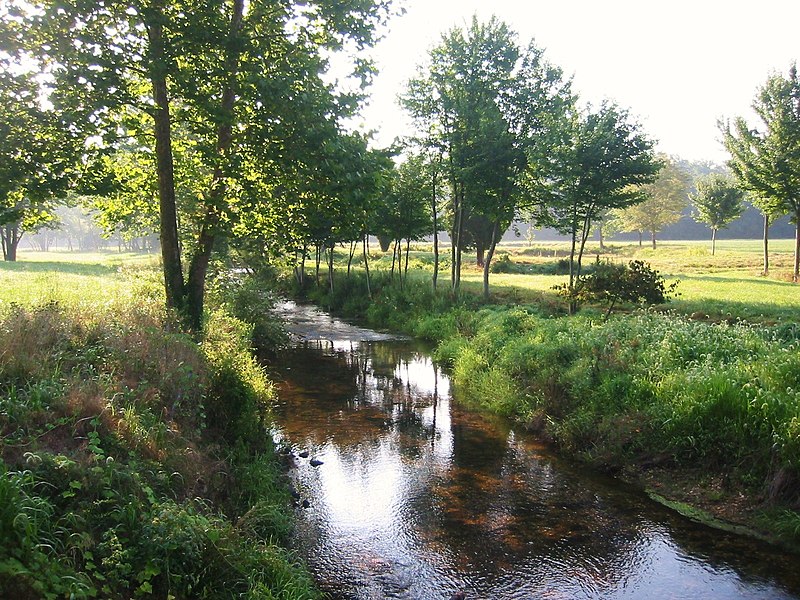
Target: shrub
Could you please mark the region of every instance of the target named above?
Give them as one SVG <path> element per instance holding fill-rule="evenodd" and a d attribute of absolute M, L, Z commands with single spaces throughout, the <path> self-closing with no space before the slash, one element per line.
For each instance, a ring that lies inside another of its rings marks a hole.
<path fill-rule="evenodd" d="M 617 303 L 644 304 L 649 305 L 662 304 L 668 301 L 679 283 L 674 282 L 668 286 L 658 272 L 642 261 L 635 260 L 626 265 L 597 261 L 592 271 L 579 277 L 573 289 L 565 284 L 555 287 L 559 294 L 582 303 L 594 302 L 607 305 L 606 318 Z"/>

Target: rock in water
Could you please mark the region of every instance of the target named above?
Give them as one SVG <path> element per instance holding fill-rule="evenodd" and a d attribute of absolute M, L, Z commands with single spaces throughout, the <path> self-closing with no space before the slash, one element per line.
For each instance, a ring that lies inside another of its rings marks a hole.
<path fill-rule="evenodd" d="M 323 461 L 316 459 L 311 459 L 310 463 L 312 467 L 317 467 L 323 464 L 324 464 Z"/>

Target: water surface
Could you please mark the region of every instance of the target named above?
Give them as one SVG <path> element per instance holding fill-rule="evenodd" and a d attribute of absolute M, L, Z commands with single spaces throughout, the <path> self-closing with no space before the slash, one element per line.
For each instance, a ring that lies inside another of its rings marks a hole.
<path fill-rule="evenodd" d="M 307 508 L 298 507 L 299 524 L 296 543 L 322 587 L 333 599 L 446 598 L 459 589 L 475 599 L 687 598 L 800 598 L 800 559 L 756 541 L 706 528 L 667 510 L 638 491 L 556 457 L 548 448 L 504 421 L 468 410 L 452 399 L 450 381 L 412 341 L 350 326 L 311 309 L 288 304 L 281 309 L 298 341 L 272 366 L 281 391 L 275 437 L 293 448 L 291 478 Z M 310 464 L 312 457 L 324 463 L 315 467 Z"/>

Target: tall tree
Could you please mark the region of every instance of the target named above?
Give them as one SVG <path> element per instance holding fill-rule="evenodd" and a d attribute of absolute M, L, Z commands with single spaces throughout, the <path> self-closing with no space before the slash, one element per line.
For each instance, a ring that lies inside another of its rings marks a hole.
<path fill-rule="evenodd" d="M 729 177 L 719 174 L 712 174 L 697 181 L 697 192 L 689 196 L 696 210 L 695 219 L 709 226 L 712 232 L 712 255 L 715 255 L 716 235 L 718 230 L 726 227 L 743 213 L 744 209 L 743 203 L 744 193 Z"/>
<path fill-rule="evenodd" d="M 640 125 L 630 118 L 627 112 L 612 104 L 605 103 L 597 110 L 574 116 L 571 129 L 546 161 L 534 163 L 528 174 L 527 182 L 533 202 L 531 208 L 539 225 L 551 226 L 571 238 L 570 265 L 568 292 L 572 296 L 575 290 L 575 282 L 580 275 L 583 252 L 593 224 L 609 209 L 620 209 L 642 202 L 645 198 L 645 186 L 654 180 L 662 165 L 652 152 L 653 142 L 640 131 Z"/>
<path fill-rule="evenodd" d="M 488 279 L 495 246 L 517 212 L 520 200 L 519 177 L 528 161 L 528 146 L 542 143 L 549 128 L 557 121 L 550 113 L 563 111 L 563 105 L 572 101 L 568 83 L 563 83 L 561 71 L 545 62 L 541 51 L 532 44 L 522 49 L 508 25 L 495 19 L 483 24 L 474 18 L 469 28 L 449 31 L 430 53 L 430 61 L 409 84 L 402 100 L 431 146 L 440 149 L 450 188 L 449 198 L 450 236 L 452 241 L 451 284 L 454 292 L 459 291 L 462 255 L 466 245 L 468 224 L 473 224 L 472 239 L 480 238 L 480 247 L 485 248 L 484 273 L 484 294 L 489 295 Z"/>
<path fill-rule="evenodd" d="M 796 283 L 800 277 L 800 87 L 796 65 L 792 64 L 787 77 L 777 74 L 771 75 L 759 90 L 752 105 L 761 122 L 759 127 L 751 128 L 744 118 L 738 117 L 732 123 L 722 121 L 719 125 L 723 135 L 723 143 L 732 157 L 728 164 L 742 187 L 752 193 L 753 197 L 766 208 L 762 208 L 767 223 L 769 213 L 776 212 L 789 213 L 796 227 L 793 278 Z M 768 266 L 765 258 L 765 273 Z M 767 239 L 765 234 L 765 256 Z"/>
<path fill-rule="evenodd" d="M 65 128 L 56 109 L 44 107 L 47 91 L 32 73 L 10 55 L 0 56 L 0 238 L 4 260 L 16 261 L 18 244 L 25 232 L 31 232 L 55 222 L 54 211 L 59 197 L 64 195 L 73 180 L 80 155 L 79 146 L 69 130 Z"/>
<path fill-rule="evenodd" d="M 3 24 L 47 66 L 62 95 L 91 135 L 104 135 L 109 143 L 126 131 L 154 152 L 165 290 L 168 304 L 185 315 L 188 326 L 198 330 L 202 321 L 205 284 L 210 258 L 217 241 L 228 236 L 241 215 L 258 203 L 256 180 L 274 177 L 291 159 L 294 144 L 313 144 L 323 130 L 356 107 L 355 97 L 336 96 L 320 76 L 328 67 L 324 54 L 350 45 L 361 48 L 374 40 L 375 27 L 387 16 L 388 0 L 315 0 L 308 2 L 253 0 L 217 0 L 201 3 L 178 0 L 109 0 L 104 2 L 43 0 L 31 2 L 13 2 L 17 17 Z M 206 170 L 195 182 L 191 211 L 180 211 L 175 168 L 176 132 L 182 132 Z M 180 245 L 178 218 L 195 232 L 191 244 Z M 368 76 L 367 64 L 356 62 L 356 75 Z M 188 261 L 184 261 L 183 247 L 189 251 Z"/>
<path fill-rule="evenodd" d="M 688 203 L 690 182 L 690 176 L 672 160 L 665 156 L 659 157 L 664 165 L 657 178 L 652 182 L 644 186 L 642 190 L 645 196 L 645 200 L 615 213 L 615 220 L 622 231 L 636 231 L 640 233 L 640 245 L 642 232 L 650 232 L 652 248 L 656 248 L 658 232 L 667 226 L 679 221 Z"/>

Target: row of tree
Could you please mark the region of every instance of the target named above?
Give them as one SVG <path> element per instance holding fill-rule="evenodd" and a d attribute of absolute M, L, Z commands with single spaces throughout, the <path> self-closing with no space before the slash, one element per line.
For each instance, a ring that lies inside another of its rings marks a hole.
<path fill-rule="evenodd" d="M 447 231 L 451 237 L 450 278 L 452 292 L 459 290 L 463 252 L 474 247 L 484 271 L 484 291 L 488 296 L 490 266 L 497 243 L 514 218 L 558 229 L 571 238 L 570 289 L 580 274 L 583 250 L 594 225 L 613 213 L 618 219 L 653 218 L 658 211 L 643 202 L 674 194 L 685 182 L 668 160 L 653 153 L 653 143 L 627 111 L 608 101 L 597 107 L 580 105 L 569 81 L 533 43 L 522 46 L 509 26 L 495 19 L 447 32 L 400 96 L 402 105 L 415 120 L 415 133 L 391 149 L 372 149 L 366 136 L 346 130 L 341 124 L 357 110 L 372 69 L 361 56 L 390 12 L 388 0 L 319 0 L 307 1 L 215 0 L 201 4 L 172 0 L 39 1 L 11 0 L 0 9 L 0 92 L 3 141 L 0 151 L 0 215 L 4 249 L 10 257 L 22 231 L 46 216 L 54 199 L 76 194 L 97 211 L 105 228 L 132 238 L 159 231 L 167 300 L 195 329 L 201 325 L 205 284 L 212 252 L 235 247 L 255 261 L 289 260 L 302 285 L 308 261 L 327 265 L 329 285 L 333 286 L 334 247 L 349 246 L 348 272 L 359 250 L 369 278 L 369 235 L 376 235 L 386 248 L 394 241 L 393 272 L 406 273 L 409 241 L 434 234 L 434 287 L 439 273 L 438 232 Z M 762 97 L 765 132 L 747 129 L 742 121 L 725 130 L 735 176 L 756 202 L 770 202 L 769 215 L 798 209 L 791 166 L 797 152 L 797 81 L 793 70 L 788 81 L 776 76 Z M 698 188 L 694 203 L 737 204 L 728 181 L 710 180 Z M 332 82 L 327 74 L 333 52 L 351 57 L 352 77 L 343 83 Z M 723 226 L 730 213 L 711 214 L 706 215 L 713 230 Z M 787 165 L 788 175 L 778 182 L 770 178 L 774 165 Z"/>

